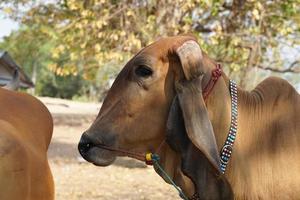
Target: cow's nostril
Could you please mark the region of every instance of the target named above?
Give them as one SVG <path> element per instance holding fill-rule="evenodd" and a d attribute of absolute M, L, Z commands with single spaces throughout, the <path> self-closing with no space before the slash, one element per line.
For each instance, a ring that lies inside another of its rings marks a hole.
<path fill-rule="evenodd" d="M 87 143 L 84 143 L 80 142 L 78 146 L 79 151 L 80 153 L 84 153 L 88 152 L 91 147 L 91 144 Z"/>
<path fill-rule="evenodd" d="M 91 147 L 92 149 L 93 145 L 92 141 L 87 134 L 83 133 L 83 134 L 78 145 L 78 149 L 81 155 L 82 155 L 88 152 Z"/>

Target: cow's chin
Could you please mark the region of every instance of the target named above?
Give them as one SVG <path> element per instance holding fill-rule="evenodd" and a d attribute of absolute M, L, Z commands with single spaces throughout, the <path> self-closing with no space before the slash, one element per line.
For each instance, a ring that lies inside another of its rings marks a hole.
<path fill-rule="evenodd" d="M 85 160 L 92 163 L 97 166 L 106 166 L 110 165 L 115 161 L 116 157 L 116 156 L 113 152 L 96 147 L 92 147 L 86 154 L 86 155 L 83 156 Z"/>

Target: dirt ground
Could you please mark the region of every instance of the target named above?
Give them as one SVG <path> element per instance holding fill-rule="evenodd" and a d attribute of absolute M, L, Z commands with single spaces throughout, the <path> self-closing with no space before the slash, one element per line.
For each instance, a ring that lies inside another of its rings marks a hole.
<path fill-rule="evenodd" d="M 145 165 L 141 162 L 128 158 L 120 158 L 116 160 L 114 164 L 108 167 L 97 167 L 83 160 L 80 156 L 77 149 L 77 144 L 83 131 L 87 129 L 90 124 L 96 116 L 101 105 L 99 104 L 76 103 L 62 100 L 47 98 L 41 98 L 53 115 L 55 124 L 53 136 L 48 153 L 50 163 L 55 182 L 56 194 L 56 200 L 120 200 L 118 199 L 127 200 L 179 200 L 178 193 L 173 187 L 167 184 L 154 172 L 153 168 Z"/>

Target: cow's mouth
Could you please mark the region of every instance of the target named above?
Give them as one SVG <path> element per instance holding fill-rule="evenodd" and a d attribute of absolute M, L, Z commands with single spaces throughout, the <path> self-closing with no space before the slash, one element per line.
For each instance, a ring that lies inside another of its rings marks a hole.
<path fill-rule="evenodd" d="M 113 163 L 116 158 L 116 156 L 115 152 L 104 149 L 100 147 L 103 145 L 93 143 L 86 134 L 83 134 L 78 145 L 78 149 L 81 156 L 87 161 L 92 163 L 97 166 L 107 166 Z"/>
<path fill-rule="evenodd" d="M 103 149 L 102 149 L 98 147 L 93 147 L 89 150 L 88 155 L 83 156 L 83 158 L 89 162 L 90 162 L 97 166 L 107 166 L 111 164 L 115 161 L 116 157 L 113 152 Z"/>

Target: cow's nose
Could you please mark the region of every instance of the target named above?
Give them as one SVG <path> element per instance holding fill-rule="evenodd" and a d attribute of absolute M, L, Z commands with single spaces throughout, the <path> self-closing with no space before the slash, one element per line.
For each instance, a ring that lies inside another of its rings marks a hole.
<path fill-rule="evenodd" d="M 79 144 L 78 143 L 78 148 L 79 152 L 83 157 L 90 149 L 90 148 L 94 146 L 94 145 L 90 137 L 85 133 L 82 134 Z"/>

